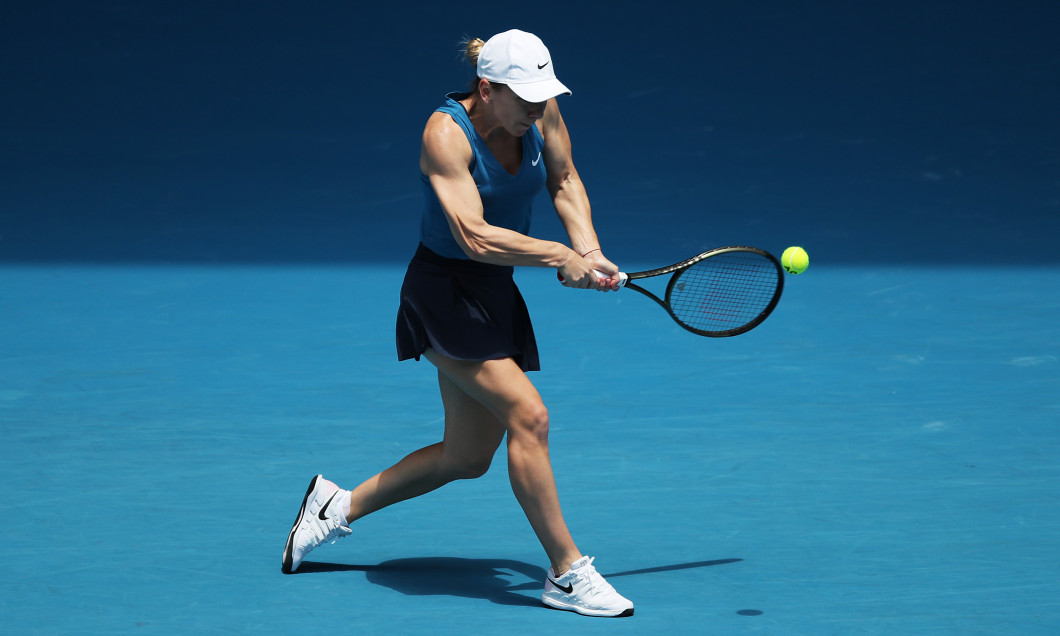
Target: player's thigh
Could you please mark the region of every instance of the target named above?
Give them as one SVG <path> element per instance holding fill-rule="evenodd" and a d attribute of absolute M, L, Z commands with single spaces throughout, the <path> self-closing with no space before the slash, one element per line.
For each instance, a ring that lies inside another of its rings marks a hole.
<path fill-rule="evenodd" d="M 522 370 L 511 358 L 482 361 L 464 361 L 451 359 L 429 350 L 424 355 L 438 368 L 440 373 L 445 376 L 465 393 L 488 410 L 508 428 L 519 423 L 539 421 L 547 422 L 547 414 L 538 392 Z"/>
<path fill-rule="evenodd" d="M 443 440 L 446 452 L 454 459 L 475 462 L 488 461 L 496 451 L 504 437 L 506 430 L 504 425 L 491 410 L 470 395 L 439 369 L 438 381 L 445 414 L 445 430 Z"/>

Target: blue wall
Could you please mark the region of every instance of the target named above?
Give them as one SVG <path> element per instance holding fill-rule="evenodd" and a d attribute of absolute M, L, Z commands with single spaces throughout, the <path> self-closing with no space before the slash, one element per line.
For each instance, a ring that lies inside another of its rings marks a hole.
<path fill-rule="evenodd" d="M 607 252 L 617 261 L 676 260 L 699 248 L 741 242 L 777 250 L 796 242 L 808 246 L 816 263 L 1054 263 L 1060 226 L 1060 50 L 1054 41 L 1060 2 L 806 2 L 646 3 L 628 8 L 605 2 L 537 3 L 533 9 L 453 12 L 433 3 L 286 3 L 266 2 L 41 2 L 5 9 L 0 24 L 0 262 L 149 262 L 266 263 L 404 261 L 413 249 L 419 206 L 416 163 L 421 125 L 445 91 L 462 88 L 470 76 L 454 46 L 463 34 L 485 36 L 515 26 L 538 33 L 550 45 L 559 75 L 575 92 L 561 102 Z M 543 198 L 534 230 L 545 237 L 559 234 Z"/>

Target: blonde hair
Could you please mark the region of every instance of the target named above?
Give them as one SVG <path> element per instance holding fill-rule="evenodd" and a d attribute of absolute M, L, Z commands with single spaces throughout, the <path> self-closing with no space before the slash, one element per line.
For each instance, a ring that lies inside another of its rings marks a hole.
<path fill-rule="evenodd" d="M 479 38 L 466 38 L 460 41 L 460 46 L 463 51 L 463 56 L 477 72 L 477 66 L 480 53 L 485 41 Z M 477 93 L 480 80 L 476 73 L 470 84 L 470 93 Z M 494 86 L 500 86 L 499 84 Z"/>
<path fill-rule="evenodd" d="M 485 41 L 479 38 L 466 38 L 460 42 L 460 46 L 463 50 L 465 59 L 474 67 L 477 67 L 477 64 L 480 52 L 485 43 Z"/>

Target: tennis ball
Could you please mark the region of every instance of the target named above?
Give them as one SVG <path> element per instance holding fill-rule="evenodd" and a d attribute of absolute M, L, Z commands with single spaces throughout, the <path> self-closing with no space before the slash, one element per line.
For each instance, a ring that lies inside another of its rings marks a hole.
<path fill-rule="evenodd" d="M 803 272 L 808 268 L 809 262 L 809 257 L 806 251 L 801 247 L 793 246 L 787 248 L 783 253 L 781 259 L 781 264 L 786 271 L 791 274 L 799 274 Z"/>

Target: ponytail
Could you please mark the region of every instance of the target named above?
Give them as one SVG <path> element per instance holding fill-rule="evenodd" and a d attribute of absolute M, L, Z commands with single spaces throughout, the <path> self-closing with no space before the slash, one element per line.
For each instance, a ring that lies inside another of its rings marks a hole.
<path fill-rule="evenodd" d="M 471 66 L 476 69 L 480 52 L 486 42 L 479 38 L 466 38 L 460 42 L 464 57 Z M 478 91 L 479 80 L 477 73 L 471 83 L 470 89 L 473 94 Z"/>
<path fill-rule="evenodd" d="M 464 56 L 469 63 L 474 67 L 477 67 L 478 58 L 481 50 L 485 43 L 481 38 L 469 38 L 461 41 L 460 45 L 464 50 Z"/>

